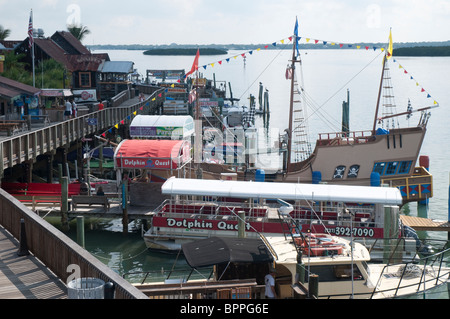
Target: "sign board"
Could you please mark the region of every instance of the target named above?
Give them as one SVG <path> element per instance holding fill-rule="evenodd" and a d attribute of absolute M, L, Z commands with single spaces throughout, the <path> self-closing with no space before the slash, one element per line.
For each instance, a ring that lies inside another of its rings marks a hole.
<path fill-rule="evenodd" d="M 204 87 L 206 86 L 207 80 L 206 78 L 193 78 L 192 80 L 192 84 L 193 86 Z"/>
<path fill-rule="evenodd" d="M 95 89 L 91 90 L 92 89 L 86 90 L 73 90 L 74 98 L 74 99 L 76 103 L 91 102 L 97 102 L 97 98 L 96 91 Z"/>

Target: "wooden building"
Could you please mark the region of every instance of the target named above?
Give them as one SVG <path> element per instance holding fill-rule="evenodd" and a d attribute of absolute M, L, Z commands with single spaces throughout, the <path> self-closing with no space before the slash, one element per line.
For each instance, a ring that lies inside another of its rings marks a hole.
<path fill-rule="evenodd" d="M 67 76 L 70 80 L 70 89 L 75 90 L 97 90 L 98 83 L 97 82 L 99 68 L 107 61 L 110 61 L 108 54 L 104 53 L 100 54 L 93 54 L 77 39 L 69 32 L 64 31 L 57 31 L 49 38 L 38 37 L 34 38 L 35 48 L 35 63 L 49 59 L 53 59 L 62 64 L 67 71 Z M 15 48 L 16 53 L 25 53 L 25 62 L 32 66 L 31 50 L 28 45 L 28 37 Z M 66 88 L 64 81 L 61 78 L 61 88 Z"/>
<path fill-rule="evenodd" d="M 21 115 L 34 114 L 38 114 L 39 98 L 39 94 L 41 90 L 25 84 L 0 76 L 0 118 L 7 120 L 14 120 L 19 119 Z"/>
<path fill-rule="evenodd" d="M 99 96 L 103 99 L 107 99 L 112 97 L 118 94 L 123 91 L 131 88 L 132 82 L 131 76 L 132 76 L 134 69 L 134 62 L 128 61 L 106 61 L 99 69 L 99 73 L 98 92 Z"/>

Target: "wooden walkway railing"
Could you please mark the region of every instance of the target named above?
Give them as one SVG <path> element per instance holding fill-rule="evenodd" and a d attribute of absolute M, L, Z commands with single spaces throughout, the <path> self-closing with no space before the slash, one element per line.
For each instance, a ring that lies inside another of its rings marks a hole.
<path fill-rule="evenodd" d="M 64 282 L 67 282 L 68 277 L 72 275 L 72 265 L 80 269 L 80 277 L 85 278 L 89 277 L 98 278 L 106 282 L 112 282 L 115 287 L 115 299 L 148 299 L 145 295 L 118 274 L 94 257 L 59 230 L 35 214 L 12 196 L 0 189 L 0 224 L 16 238 L 20 240 L 21 220 L 23 219 L 25 226 L 26 239 L 28 250 L 53 272 L 59 278 Z"/>
<path fill-rule="evenodd" d="M 18 164 L 32 160 L 34 160 L 39 156 L 56 150 L 80 139 L 88 135 L 104 131 L 123 120 L 126 125 L 130 123 L 132 119 L 131 114 L 136 111 L 141 114 L 147 114 L 161 105 L 165 97 L 164 90 L 158 87 L 146 87 L 146 94 L 152 94 L 144 101 L 128 106 L 110 107 L 103 110 L 94 112 L 65 121 L 52 124 L 40 129 L 9 137 L 0 141 L 0 179 L 5 169 L 10 168 Z"/>
<path fill-rule="evenodd" d="M 2 189 L 0 189 L 0 224 L 16 238 L 20 239 L 21 220 L 25 225 L 28 250 L 35 256 L 64 282 L 73 274 L 72 265 L 81 270 L 79 276 L 83 278 L 91 277 L 98 278 L 115 285 L 115 299 L 148 299 L 144 294 L 73 241 L 63 233 L 39 217 L 20 202 Z M 151 88 L 147 87 L 140 89 L 151 95 L 144 101 L 128 106 L 111 107 L 72 119 L 54 124 L 43 128 L 5 139 L 0 141 L 0 179 L 3 175 L 4 170 L 26 161 L 34 160 L 39 156 L 71 143 L 87 135 L 106 130 L 123 120 L 128 123 L 132 120 L 126 118 L 135 111 L 147 113 L 161 105 L 165 97 L 162 89 L 155 87 Z"/>

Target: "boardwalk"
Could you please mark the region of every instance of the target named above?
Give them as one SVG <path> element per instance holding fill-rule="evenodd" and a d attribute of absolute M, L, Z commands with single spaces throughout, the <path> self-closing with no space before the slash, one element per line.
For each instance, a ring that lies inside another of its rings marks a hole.
<path fill-rule="evenodd" d="M 38 218 L 35 214 L 11 201 L 11 196 L 1 191 L 0 198 L 0 299 L 67 299 L 67 289 L 64 283 L 60 278 L 67 278 L 67 264 L 75 263 L 81 267 L 83 277 L 94 277 L 115 284 L 115 299 L 146 299 L 148 298 L 128 282 L 62 234 Z M 157 104 L 164 100 L 164 96 L 159 94 L 150 100 L 151 95 L 146 94 L 147 100 L 140 102 L 135 99 L 120 101 L 122 105 L 95 112 L 66 121 L 59 122 L 48 125 L 33 124 L 30 130 L 13 136 L 0 136 L 0 176 L 2 178 L 5 170 L 21 163 L 32 163 L 41 155 L 53 156 L 58 148 L 66 148 L 71 144 L 89 135 L 97 134 L 121 121 L 128 121 L 129 115 L 138 111 L 149 112 L 155 108 Z M 28 244 L 30 248 L 36 255 L 18 256 L 19 245 L 17 228 L 20 218 L 25 218 L 27 226 L 30 231 L 28 235 Z M 93 119 L 96 125 L 86 125 L 87 121 Z M 41 243 L 46 243 L 44 248 Z"/>
<path fill-rule="evenodd" d="M 445 231 L 450 232 L 450 222 L 446 221 L 435 221 L 431 219 L 412 216 L 400 215 L 400 217 L 402 221 L 405 225 L 409 226 L 417 231 Z"/>
<path fill-rule="evenodd" d="M 35 257 L 31 255 L 19 257 L 17 253 L 19 249 L 19 242 L 8 233 L 4 228 L 0 226 L 0 299 L 67 299 L 67 289 L 65 285 Z"/>

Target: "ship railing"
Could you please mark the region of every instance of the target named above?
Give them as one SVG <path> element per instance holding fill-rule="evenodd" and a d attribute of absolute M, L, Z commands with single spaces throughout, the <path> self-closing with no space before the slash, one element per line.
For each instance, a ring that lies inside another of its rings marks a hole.
<path fill-rule="evenodd" d="M 381 272 L 377 283 L 372 293 L 371 298 L 376 294 L 395 290 L 394 297 L 396 297 L 400 289 L 410 288 L 416 286 L 417 288 L 416 292 L 419 292 L 423 285 L 423 291 L 432 287 L 426 287 L 426 283 L 432 283 L 432 286 L 437 286 L 441 283 L 445 283 L 448 279 L 450 274 L 449 270 L 444 270 L 443 267 L 447 266 L 450 262 L 450 247 L 435 254 L 420 259 L 405 263 L 389 264 L 384 266 Z M 380 285 L 384 277 L 388 275 L 389 267 L 401 265 L 402 269 L 397 286 L 393 288 L 381 291 L 377 289 Z M 423 266 L 420 272 L 420 278 L 418 283 L 402 285 L 403 280 L 409 275 L 409 273 L 418 269 L 416 265 L 420 264 Z M 432 271 L 435 275 L 433 279 L 426 279 L 426 273 Z"/>
<path fill-rule="evenodd" d="M 372 131 L 353 131 L 348 133 L 344 132 L 323 133 L 319 133 L 319 136 L 317 144 L 324 146 L 331 146 L 349 144 L 355 144 L 366 143 L 372 140 L 373 136 Z"/>
<path fill-rule="evenodd" d="M 268 206 L 249 205 L 244 203 L 208 201 L 189 199 L 165 199 L 154 211 L 157 215 L 168 214 L 172 215 L 175 214 L 178 216 L 190 216 L 194 217 L 203 216 L 207 216 L 212 219 L 225 217 L 232 218 L 240 211 L 246 211 L 246 218 L 259 218 L 263 221 L 268 219 Z"/>
<path fill-rule="evenodd" d="M 344 211 L 344 206 L 318 206 L 310 207 L 294 206 L 294 210 L 290 214 L 294 219 L 301 220 L 321 220 L 325 223 L 344 222 L 348 222 L 352 221 L 355 225 L 363 226 L 372 225 L 377 225 L 374 220 L 374 209 L 370 207 L 348 206 L 345 207 L 346 211 Z"/>
<path fill-rule="evenodd" d="M 177 268 L 165 269 L 162 266 L 160 270 L 140 271 L 128 272 L 122 275 L 123 278 L 130 282 L 140 284 L 164 282 L 167 283 L 172 282 L 185 283 L 191 280 L 210 280 L 213 276 L 214 272 L 214 268 L 207 268 L 200 270 L 193 268 Z"/>

